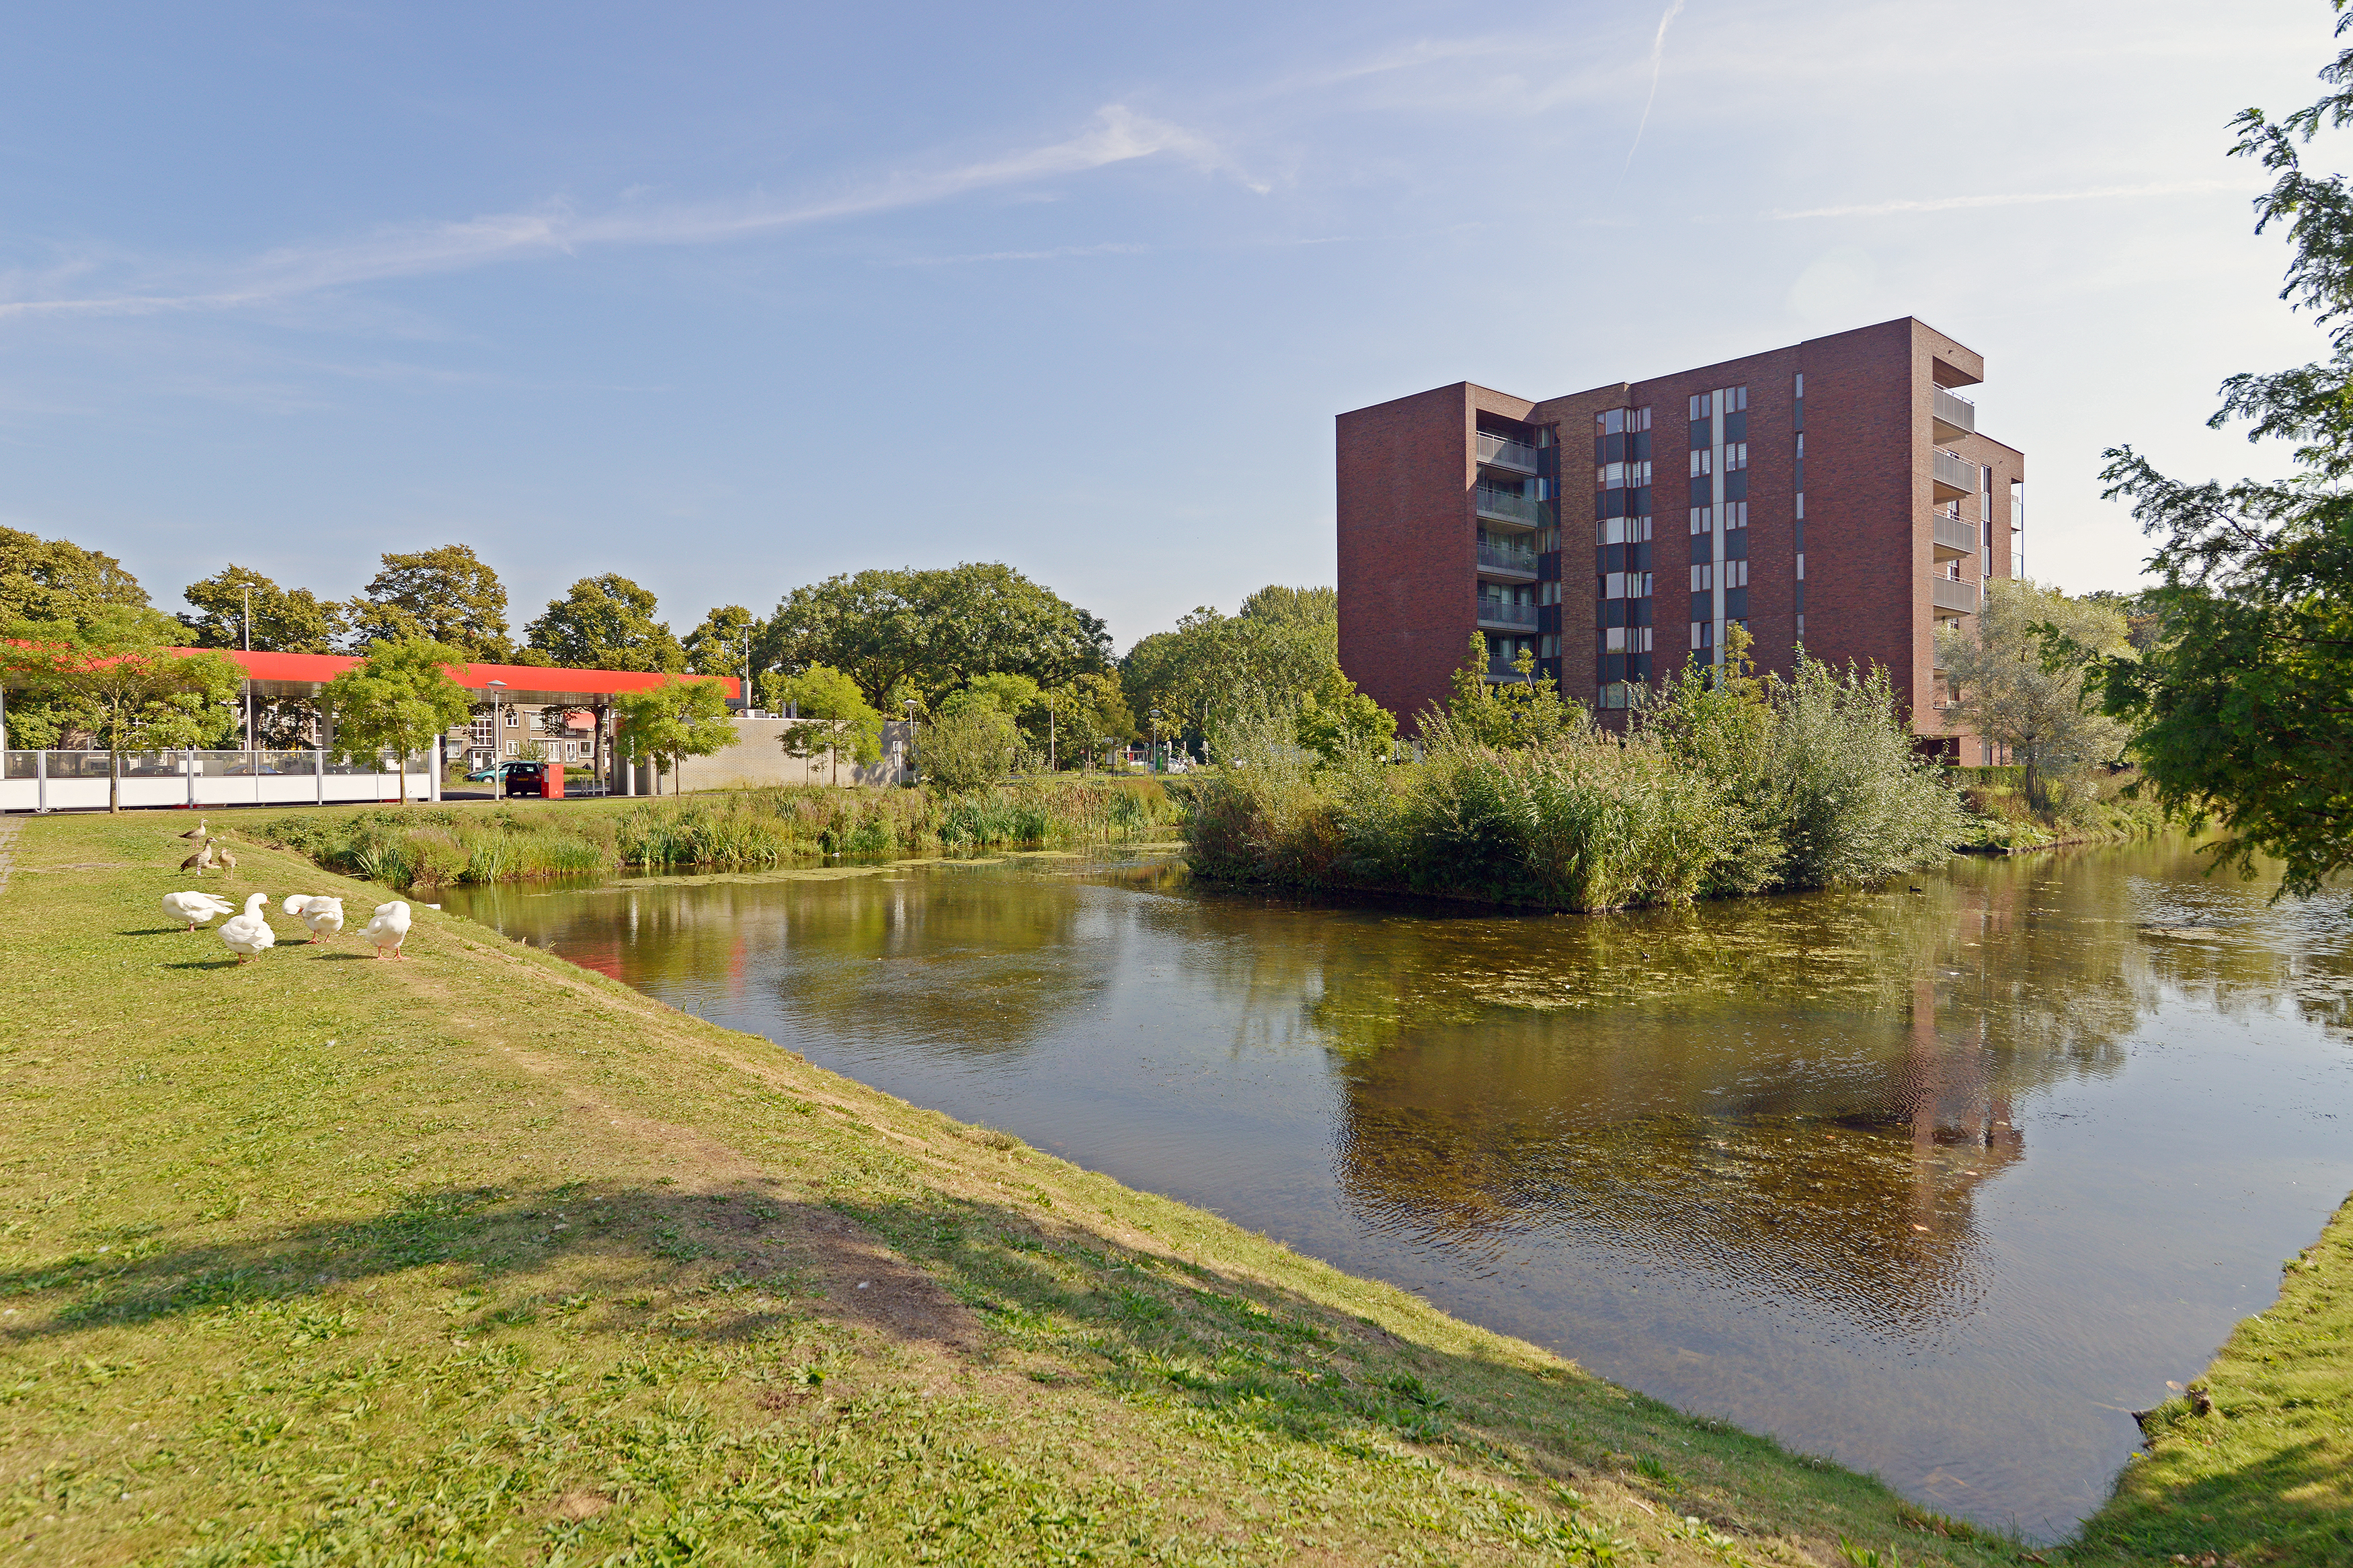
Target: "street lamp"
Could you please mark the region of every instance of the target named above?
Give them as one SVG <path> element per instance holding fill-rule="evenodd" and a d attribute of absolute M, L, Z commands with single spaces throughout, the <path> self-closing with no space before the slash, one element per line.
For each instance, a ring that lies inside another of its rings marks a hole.
<path fill-rule="evenodd" d="M 1161 771 L 1157 738 L 1157 730 L 1161 714 L 1160 710 L 1155 707 L 1150 710 L 1151 731 L 1151 769 L 1155 772 Z"/>

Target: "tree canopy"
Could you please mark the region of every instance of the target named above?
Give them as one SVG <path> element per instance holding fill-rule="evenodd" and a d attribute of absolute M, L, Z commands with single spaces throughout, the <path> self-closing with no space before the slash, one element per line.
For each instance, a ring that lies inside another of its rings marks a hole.
<path fill-rule="evenodd" d="M 231 563 L 217 574 L 185 587 L 182 596 L 195 611 L 179 617 L 193 646 L 213 648 L 242 647 L 248 595 L 250 592 L 252 649 L 262 651 L 317 654 L 334 653 L 344 637 L 347 616 L 345 605 L 320 598 L 309 589 L 284 589 L 260 572 Z"/>
<path fill-rule="evenodd" d="M 322 701 L 335 714 L 338 746 L 350 751 L 390 749 L 405 760 L 396 770 L 400 775 L 399 798 L 406 804 L 405 757 L 429 746 L 436 737 L 466 720 L 471 709 L 468 693 L 448 674 L 447 666 L 467 661 L 458 649 L 420 638 L 375 641 L 359 663 L 333 678 L 322 691 Z"/>
<path fill-rule="evenodd" d="M 1109 635 L 1101 620 L 1001 563 L 967 563 L 945 570 L 870 570 L 794 589 L 763 628 L 754 655 L 759 667 L 791 671 L 820 663 L 847 673 L 869 698 L 887 707 L 910 695 L 929 702 L 984 674 L 1014 672 L 1050 686 L 1109 665 Z"/>
<path fill-rule="evenodd" d="M 682 757 L 708 755 L 735 742 L 723 684 L 716 679 L 671 678 L 654 689 L 620 694 L 614 701 L 616 749 L 628 761 L 653 760 L 662 772 L 673 772 Z"/>
<path fill-rule="evenodd" d="M 29 532 L 0 526 L 0 625 L 19 620 L 49 623 L 82 620 L 110 607 L 146 608 L 150 598 L 117 559 L 63 540 L 43 540 Z"/>
<path fill-rule="evenodd" d="M 2040 803 L 2042 782 L 2052 774 L 2118 758 L 2128 738 L 2124 725 L 2086 700 L 2084 684 L 2091 657 L 2127 655 L 2131 647 L 2125 615 L 2105 605 L 2075 598 L 2028 580 L 1995 579 L 1987 584 L 1985 604 L 1974 620 L 1973 636 L 1945 628 L 1936 635 L 1941 664 L 1961 693 L 1957 714 L 1975 732 L 2007 746 L 2025 772 L 2026 795 Z"/>
<path fill-rule="evenodd" d="M 2258 108 L 2236 116 L 2234 155 L 2257 159 L 2274 182 L 2255 203 L 2257 233 L 2281 225 L 2291 249 L 2283 297 L 2329 331 L 2330 358 L 2289 370 L 2230 377 L 2210 426 L 2247 421 L 2250 440 L 2288 440 L 2297 472 L 2279 482 L 2189 483 L 2164 476 L 2129 445 L 2106 451 L 2106 495 L 2126 499 L 2157 547 L 2147 564 L 2160 581 L 2143 599 L 2158 622 L 2148 647 L 2104 658 L 2097 670 L 2103 710 L 2135 728 L 2132 752 L 2163 804 L 2195 825 L 2218 815 L 2227 832 L 2211 847 L 2219 863 L 2252 876 L 2258 853 L 2284 861 L 2282 894 L 2306 897 L 2353 863 L 2353 495 L 2344 485 L 2353 474 L 2353 189 L 2342 175 L 2306 174 L 2299 150 L 2321 131 L 2353 123 L 2353 49 L 2343 49 L 2319 74 L 2333 90 L 2274 123 Z"/>
<path fill-rule="evenodd" d="M 731 605 L 713 608 L 682 641 L 688 669 L 702 675 L 742 675 L 747 644 L 756 640 L 760 630 L 759 618 L 744 606 Z"/>
<path fill-rule="evenodd" d="M 502 661 L 512 654 L 507 618 L 508 595 L 495 571 L 478 557 L 470 546 L 453 544 L 428 551 L 382 555 L 382 568 L 348 607 L 353 637 L 362 643 L 424 639 L 459 649 L 458 662 Z"/>
<path fill-rule="evenodd" d="M 880 761 L 882 715 L 864 700 L 855 682 L 840 671 L 818 664 L 793 677 L 771 673 L 761 677 L 761 691 L 767 705 L 809 721 L 783 731 L 780 743 L 787 755 L 805 758 L 824 751 L 838 767 L 839 752 L 848 750 L 857 763 L 870 765 Z"/>
<path fill-rule="evenodd" d="M 1221 713 L 1319 710 L 1308 720 L 1316 735 L 1326 739 L 1341 729 L 1378 730 L 1380 710 L 1346 681 L 1338 664 L 1336 592 L 1331 588 L 1266 585 L 1245 599 L 1240 613 L 1228 618 L 1211 606 L 1200 606 L 1180 619 L 1176 630 L 1142 638 L 1121 662 L 1131 710 L 1140 715 L 1157 706 L 1163 712 L 1164 731 L 1202 737 Z"/>
<path fill-rule="evenodd" d="M 549 602 L 544 614 L 525 626 L 526 643 L 561 667 L 678 673 L 686 668 L 686 653 L 668 626 L 657 619 L 657 595 L 625 576 L 609 573 L 576 580 L 565 598 Z"/>
<path fill-rule="evenodd" d="M 75 619 L 12 622 L 0 637 L 0 684 L 47 700 L 33 717 L 34 725 L 53 731 L 66 723 L 93 734 L 110 751 L 195 747 L 219 737 L 235 721 L 230 704 L 242 686 L 242 670 L 216 654 L 179 655 L 172 651 L 169 639 L 179 627 L 171 618 L 144 608 L 120 605 L 98 607 Z M 110 760 L 110 811 L 120 811 L 120 756 Z M 22 728 L 27 715 L 16 712 L 11 721 Z M 29 735 L 37 743 L 51 736 Z"/>

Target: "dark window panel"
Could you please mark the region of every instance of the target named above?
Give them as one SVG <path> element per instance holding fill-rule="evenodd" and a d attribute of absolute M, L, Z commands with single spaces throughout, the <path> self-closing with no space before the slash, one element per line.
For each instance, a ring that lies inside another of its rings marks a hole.
<path fill-rule="evenodd" d="M 1651 677 L 1652 656 L 1649 654 L 1630 655 L 1630 678 L 1636 680 L 1648 681 Z"/>
<path fill-rule="evenodd" d="M 1799 398 L 1795 403 L 1795 428 L 1802 432 L 1805 427 L 1804 410 L 1805 406 L 1803 399 Z"/>
<path fill-rule="evenodd" d="M 1690 479 L 1690 505 L 1695 507 L 1712 505 L 1714 500 L 1712 476 L 1699 476 Z"/>
<path fill-rule="evenodd" d="M 1801 580 L 1794 583 L 1794 612 L 1802 615 L 1805 611 L 1805 583 Z"/>
<path fill-rule="evenodd" d="M 1605 462 L 1620 462 L 1626 458 L 1626 438 L 1623 434 L 1607 436 L 1603 438 L 1604 453 L 1601 460 Z"/>
<path fill-rule="evenodd" d="M 1630 460 L 1649 460 L 1651 456 L 1651 433 L 1646 430 L 1630 434 Z"/>
<path fill-rule="evenodd" d="M 1748 531 L 1745 529 L 1728 531 L 1725 536 L 1725 558 L 1728 560 L 1746 559 L 1748 552 Z"/>
<path fill-rule="evenodd" d="M 1712 421 L 1705 419 L 1690 421 L 1689 429 L 1689 449 L 1705 448 L 1713 445 Z"/>
<path fill-rule="evenodd" d="M 1725 440 L 1728 443 L 1746 440 L 1747 437 L 1746 428 L 1746 411 L 1744 410 L 1725 415 Z"/>
<path fill-rule="evenodd" d="M 1727 589 L 1725 595 L 1726 619 L 1745 619 L 1748 615 L 1748 588 Z"/>
<path fill-rule="evenodd" d="M 1652 600 L 1645 598 L 1628 602 L 1630 605 L 1630 624 L 1638 626 L 1651 626 Z"/>
<path fill-rule="evenodd" d="M 1690 601 L 1691 610 L 1688 619 L 1694 621 L 1702 621 L 1711 619 L 1713 616 L 1713 601 L 1711 593 L 1692 593 Z"/>
<path fill-rule="evenodd" d="M 1806 525 L 1804 520 L 1800 519 L 1794 522 L 1795 552 L 1801 553 L 1806 550 L 1805 534 Z"/>
<path fill-rule="evenodd" d="M 1630 601 L 1620 600 L 1606 600 L 1601 602 L 1600 624 L 1605 627 L 1621 626 L 1627 624 L 1627 606 Z"/>
<path fill-rule="evenodd" d="M 1628 547 L 1631 556 L 1629 570 L 1650 571 L 1652 566 L 1652 542 L 1648 541 L 1630 543 Z"/>
<path fill-rule="evenodd" d="M 1723 475 L 1724 489 L 1723 499 L 1728 501 L 1746 500 L 1748 492 L 1748 470 L 1741 469 Z"/>
<path fill-rule="evenodd" d="M 1627 492 L 1629 497 L 1628 516 L 1650 516 L 1651 510 L 1651 487 L 1640 487 Z"/>
<path fill-rule="evenodd" d="M 1601 547 L 1602 562 L 1599 570 L 1604 573 L 1613 573 L 1627 570 L 1626 555 L 1627 548 L 1623 543 Z"/>

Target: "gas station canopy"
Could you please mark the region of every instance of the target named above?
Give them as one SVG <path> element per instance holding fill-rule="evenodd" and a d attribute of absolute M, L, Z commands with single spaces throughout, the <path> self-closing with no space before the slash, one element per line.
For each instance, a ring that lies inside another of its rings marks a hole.
<path fill-rule="evenodd" d="M 617 671 L 536 666 L 477 663 L 447 666 L 448 673 L 477 700 L 577 708 L 594 708 L 607 704 L 617 694 L 650 689 L 674 678 L 660 672 Z M 257 698 L 316 698 L 328 680 L 362 662 L 356 657 L 246 651 L 235 649 L 176 649 L 178 653 L 215 652 L 240 665 L 246 670 L 248 689 Z M 742 700 L 740 677 L 702 677 L 721 680 L 731 702 Z"/>

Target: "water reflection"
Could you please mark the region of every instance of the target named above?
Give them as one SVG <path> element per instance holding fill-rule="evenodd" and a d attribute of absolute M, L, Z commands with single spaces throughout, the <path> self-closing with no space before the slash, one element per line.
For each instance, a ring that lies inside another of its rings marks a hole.
<path fill-rule="evenodd" d="M 2352 1183 L 2353 1068 L 2344 1044 L 2348 956 L 2343 901 L 2272 910 L 2267 888 L 2205 881 L 2186 849 L 2160 845 L 2009 862 L 1966 862 L 1917 886 L 1602 919 L 1441 913 L 1369 903 L 1330 909 L 1189 890 L 1164 859 L 1103 864 L 1050 858 L 632 883 L 613 889 L 475 893 L 470 912 L 651 992 L 918 1101 L 1001 1126 L 1130 1182 L 1170 1193 L 1577 1357 L 1600 1373 L 1873 1469 L 1940 1509 L 2050 1536 L 2096 1505 L 2135 1438 L 2127 1414 L 2192 1373 L 2236 1319 L 2267 1300 L 2276 1266 Z"/>

